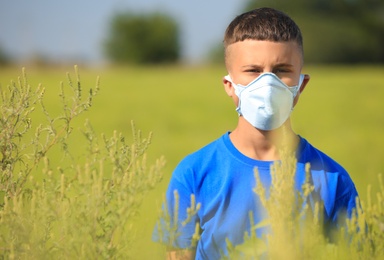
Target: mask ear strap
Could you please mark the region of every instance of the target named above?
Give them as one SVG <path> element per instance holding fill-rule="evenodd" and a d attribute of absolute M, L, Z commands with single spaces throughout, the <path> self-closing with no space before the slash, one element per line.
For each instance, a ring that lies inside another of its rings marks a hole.
<path fill-rule="evenodd" d="M 225 79 L 233 84 L 234 84 L 230 76 L 228 75 L 227 75 L 223 77 L 225 78 Z"/>
<path fill-rule="evenodd" d="M 304 74 L 300 74 L 299 82 L 298 87 L 300 88 L 305 78 L 305 75 Z"/>
<path fill-rule="evenodd" d="M 295 97 L 300 90 L 302 84 L 304 80 L 305 76 L 304 74 L 300 74 L 300 76 L 298 84 L 295 88 L 295 91 L 293 92 L 294 96 Z"/>

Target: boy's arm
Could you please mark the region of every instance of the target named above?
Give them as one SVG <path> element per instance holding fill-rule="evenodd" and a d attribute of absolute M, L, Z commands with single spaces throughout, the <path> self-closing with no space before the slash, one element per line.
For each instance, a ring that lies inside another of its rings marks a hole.
<path fill-rule="evenodd" d="M 190 249 L 174 250 L 175 249 L 167 251 L 167 260 L 191 260 L 195 259 L 195 254 L 196 254 L 195 250 Z"/>

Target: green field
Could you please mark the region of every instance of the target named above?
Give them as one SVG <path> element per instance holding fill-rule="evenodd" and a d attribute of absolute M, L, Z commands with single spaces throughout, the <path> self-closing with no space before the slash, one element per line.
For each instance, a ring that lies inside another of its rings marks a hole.
<path fill-rule="evenodd" d="M 149 158 L 153 160 L 163 155 L 167 162 L 162 183 L 146 198 L 137 227 L 139 239 L 136 247 L 138 259 L 151 259 L 161 255 L 162 248 L 150 242 L 150 237 L 159 207 L 172 170 L 183 157 L 235 127 L 237 119 L 234 105 L 224 92 L 221 81 L 226 72 L 224 67 L 125 67 L 102 69 L 91 69 L 79 66 L 81 80 L 84 90 L 95 86 L 96 76 L 100 76 L 100 94 L 96 96 L 91 110 L 75 120 L 76 125 L 70 149 L 77 151 L 81 158 L 83 136 L 79 133 L 85 118 L 88 118 L 98 134 L 105 133 L 110 136 L 114 130 L 124 133 L 127 138 L 131 136 L 131 119 L 135 122 L 138 129 L 142 130 L 144 135 L 153 132 L 153 142 L 148 152 Z M 302 95 L 292 117 L 292 124 L 297 133 L 309 140 L 312 144 L 335 159 L 348 170 L 355 183 L 360 195 L 364 199 L 366 195 L 367 185 L 371 184 L 374 192 L 377 188 L 377 174 L 382 173 L 384 168 L 384 138 L 383 134 L 384 124 L 384 66 L 308 66 L 303 71 L 311 75 L 311 80 Z M 40 82 L 46 89 L 46 105 L 49 111 L 60 111 L 58 94 L 61 81 L 66 82 L 66 72 L 74 73 L 71 67 L 47 69 L 26 68 L 29 82 L 34 88 Z M 9 84 L 11 79 L 16 80 L 21 73 L 21 68 L 2 68 L 0 72 L 0 83 L 3 87 Z M 57 165 L 61 156 L 57 156 Z"/>

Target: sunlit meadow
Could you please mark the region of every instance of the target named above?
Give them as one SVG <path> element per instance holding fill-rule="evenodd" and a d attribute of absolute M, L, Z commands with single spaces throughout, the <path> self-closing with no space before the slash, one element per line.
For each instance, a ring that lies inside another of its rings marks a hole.
<path fill-rule="evenodd" d="M 135 122 L 136 128 L 142 130 L 144 137 L 153 132 L 151 143 L 147 151 L 148 161 L 153 162 L 159 157 L 164 156 L 166 163 L 163 180 L 151 191 L 145 197 L 131 232 L 136 232 L 137 236 L 132 254 L 138 259 L 163 259 L 163 247 L 151 242 L 151 234 L 156 221 L 163 195 L 172 170 L 183 157 L 235 127 L 237 119 L 234 105 L 224 92 L 221 81 L 226 72 L 224 67 L 187 67 L 177 66 L 155 67 L 124 67 L 101 69 L 83 68 L 79 66 L 80 78 L 86 96 L 88 87 L 95 87 L 96 77 L 100 75 L 100 91 L 94 99 L 91 109 L 73 120 L 73 134 L 68 141 L 68 148 L 81 160 L 87 152 L 86 147 L 87 140 L 84 136 L 84 121 L 88 119 L 97 136 L 104 133 L 110 136 L 115 130 L 124 134 L 128 141 L 132 141 L 131 120 Z M 371 185 L 372 195 L 379 190 L 377 174 L 383 173 L 384 135 L 384 104 L 382 100 L 384 93 L 384 68 L 379 66 L 309 66 L 304 69 L 304 73 L 310 74 L 311 80 L 302 94 L 292 116 L 293 126 L 297 133 L 309 140 L 312 144 L 335 159 L 346 168 L 352 177 L 363 200 L 367 198 L 367 186 Z M 69 67 L 55 69 L 27 67 L 26 70 L 29 84 L 35 88 L 40 82 L 45 89 L 45 107 L 55 115 L 60 115 L 60 81 L 66 82 L 65 72 L 73 73 L 73 68 Z M 13 68 L 0 69 L 0 83 L 3 88 L 21 75 L 21 68 Z M 54 166 L 60 166 L 65 160 L 59 149 L 51 151 L 50 163 Z M 35 178 L 41 178 L 39 170 Z"/>

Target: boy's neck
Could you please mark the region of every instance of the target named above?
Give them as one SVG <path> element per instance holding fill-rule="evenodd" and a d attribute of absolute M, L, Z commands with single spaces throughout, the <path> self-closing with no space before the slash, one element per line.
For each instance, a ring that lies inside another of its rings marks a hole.
<path fill-rule="evenodd" d="M 234 146 L 243 154 L 253 159 L 265 161 L 272 161 L 280 159 L 279 150 L 284 148 L 289 149 L 293 152 L 296 151 L 299 142 L 299 138 L 292 130 L 289 119 L 282 127 L 275 130 L 269 131 L 263 131 L 255 128 L 247 122 L 244 118 L 240 117 L 236 129 L 230 134 L 230 138 Z"/>

